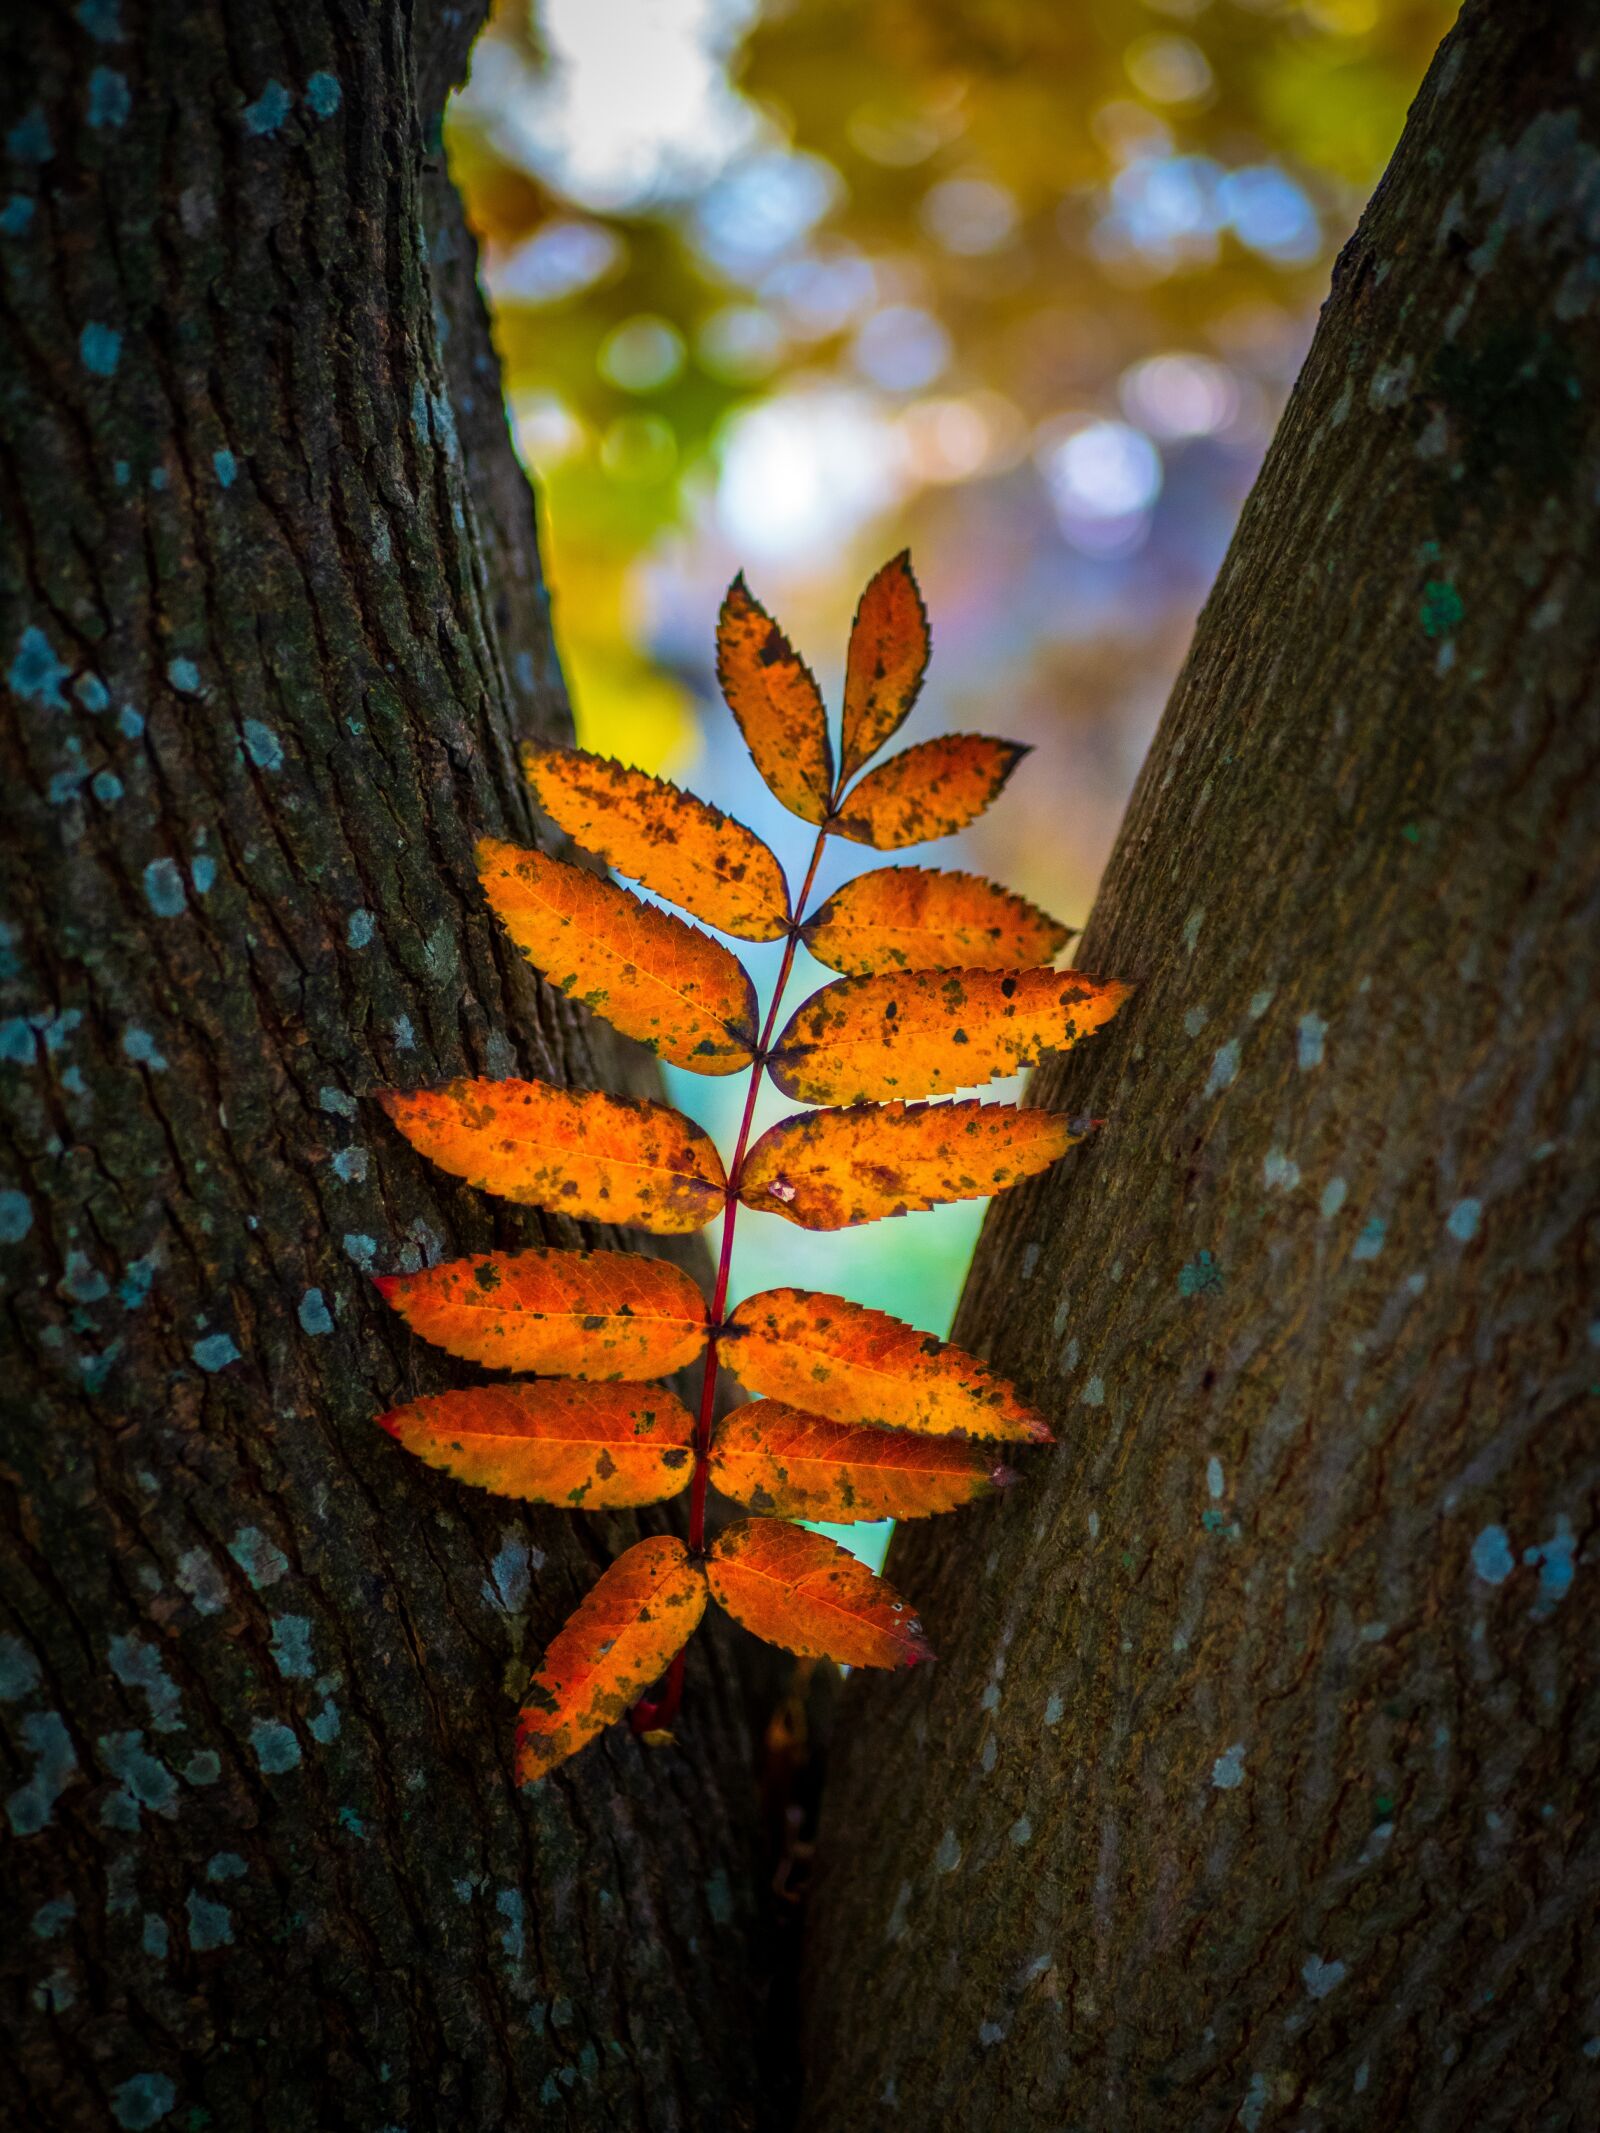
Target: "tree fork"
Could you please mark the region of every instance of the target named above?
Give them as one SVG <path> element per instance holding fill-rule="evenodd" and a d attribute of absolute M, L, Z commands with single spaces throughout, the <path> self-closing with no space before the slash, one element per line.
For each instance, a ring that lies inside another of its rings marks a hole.
<path fill-rule="evenodd" d="M 1600 914 L 1600 603 L 1595 596 L 1600 388 L 1593 222 L 1600 169 L 1600 8 L 1475 3 L 1435 59 L 1391 168 L 1341 261 L 1311 353 L 1204 614 L 1130 810 L 1078 960 L 1140 981 L 1116 1026 L 1039 1077 L 1032 1100 L 1108 1120 L 1077 1162 L 1008 1196 L 991 1213 L 955 1335 L 1036 1392 L 1063 1441 L 1019 1490 L 960 1523 L 898 1536 L 889 1573 L 922 1606 L 943 1663 L 844 1702 L 827 1799 L 809 1953 L 808 2123 L 824 2133 L 888 2124 L 985 2128 L 1579 2128 L 1600 2118 L 1593 1616 L 1596 921 Z"/>

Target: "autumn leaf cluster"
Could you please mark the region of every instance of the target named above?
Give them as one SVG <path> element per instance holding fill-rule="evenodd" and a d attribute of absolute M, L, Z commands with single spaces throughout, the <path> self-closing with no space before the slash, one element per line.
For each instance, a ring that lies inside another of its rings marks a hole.
<path fill-rule="evenodd" d="M 439 1167 L 507 1200 L 666 1235 L 725 1219 L 712 1298 L 675 1265 L 629 1253 L 543 1248 L 475 1255 L 377 1283 L 413 1331 L 457 1357 L 512 1374 L 506 1381 L 420 1398 L 379 1418 L 404 1448 L 458 1480 L 511 1497 L 592 1510 L 653 1503 L 690 1490 L 688 1537 L 654 1536 L 624 1551 L 555 1638 L 533 1676 L 518 1725 L 518 1777 L 536 1781 L 631 1707 L 665 1725 L 681 1694 L 683 1648 L 709 1601 L 787 1650 L 861 1666 L 906 1665 L 930 1654 L 912 1609 L 846 1551 L 793 1521 L 909 1518 L 955 1509 L 1011 1479 L 993 1445 L 1049 1441 L 1045 1422 L 979 1360 L 879 1312 L 795 1287 L 758 1293 L 727 1313 L 734 1227 L 742 1206 L 825 1231 L 1002 1190 L 1054 1163 L 1085 1131 L 1083 1121 L 1008 1104 L 924 1099 L 1012 1073 L 1098 1029 L 1115 1013 L 1126 987 L 1051 966 L 1069 931 L 1015 895 L 972 875 L 894 865 L 856 877 L 811 912 L 805 906 L 828 837 L 892 851 L 960 830 L 995 799 L 1023 751 L 981 734 L 936 737 L 868 767 L 911 710 L 929 658 L 927 616 L 905 555 L 868 583 L 850 637 L 837 767 L 823 699 L 808 666 L 739 578 L 722 606 L 717 642 L 719 681 L 761 777 L 817 837 L 805 884 L 794 899 L 776 855 L 748 828 L 667 782 L 576 749 L 530 746 L 524 766 L 541 809 L 573 842 L 722 935 L 787 944 L 764 1023 L 751 978 L 729 947 L 611 879 L 552 855 L 485 838 L 477 851 L 484 894 L 510 938 L 546 980 L 667 1060 L 707 1075 L 750 1075 L 740 1134 L 727 1166 L 703 1130 L 669 1105 L 523 1080 L 474 1079 L 382 1099 L 398 1130 Z M 797 943 L 838 975 L 776 1027 Z M 749 1142 L 762 1075 L 807 1108 Z M 705 1356 L 697 1415 L 660 1381 Z M 750 1398 L 715 1424 L 716 1373 L 725 1360 Z M 707 1540 L 711 1486 L 750 1513 Z"/>

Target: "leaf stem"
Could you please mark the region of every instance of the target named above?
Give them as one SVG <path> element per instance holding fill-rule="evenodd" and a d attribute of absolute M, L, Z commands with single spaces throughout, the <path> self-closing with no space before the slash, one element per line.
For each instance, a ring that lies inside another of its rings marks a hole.
<path fill-rule="evenodd" d="M 688 1546 L 694 1556 L 704 1552 L 709 1465 L 719 1367 L 719 1338 L 727 1303 L 741 1177 L 760 1088 L 811 893 L 829 834 L 825 821 L 818 833 L 803 883 L 793 905 L 793 918 L 768 1009 L 757 1043 L 740 1124 L 727 1173 L 723 1229 L 715 1283 L 709 1311 L 710 1328 L 694 1443 L 695 1460 L 691 1488 Z M 635 1733 L 669 1725 L 681 1702 L 685 1654 L 679 1653 L 665 1677 L 659 1698 L 642 1700 L 630 1714 Z M 837 789 L 829 807 L 829 821 L 838 803 Z"/>

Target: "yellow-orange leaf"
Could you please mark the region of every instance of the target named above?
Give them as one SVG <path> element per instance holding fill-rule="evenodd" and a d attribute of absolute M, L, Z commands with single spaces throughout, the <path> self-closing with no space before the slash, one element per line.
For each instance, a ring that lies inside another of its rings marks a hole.
<path fill-rule="evenodd" d="M 636 1543 L 610 1566 L 550 1644 L 530 1683 L 517 1727 L 516 1772 L 520 1784 L 536 1782 L 624 1713 L 660 1675 L 689 1638 L 704 1612 L 707 1595 L 705 1578 L 676 1536 L 657 1536 Z"/>
<path fill-rule="evenodd" d="M 705 1567 L 711 1595 L 732 1616 L 763 1639 L 802 1656 L 831 1658 L 844 1665 L 893 1668 L 934 1657 L 915 1615 L 894 1590 L 831 1539 L 779 1520 L 752 1518 L 732 1525 L 717 1538 Z"/>
<path fill-rule="evenodd" d="M 574 840 L 644 886 L 727 933 L 758 941 L 778 939 L 786 930 L 790 914 L 787 886 L 779 862 L 764 842 L 745 826 L 671 783 L 583 750 L 529 743 L 523 753 L 524 770 L 543 809 Z"/>
<path fill-rule="evenodd" d="M 832 827 L 845 838 L 880 849 L 895 849 L 955 833 L 983 812 L 998 795 L 1018 762 L 1030 751 L 1026 746 L 983 736 L 959 734 L 939 737 L 904 750 L 861 779 L 844 798 Z"/>
<path fill-rule="evenodd" d="M 883 867 L 856 877 L 834 893 L 802 930 L 806 946 L 819 963 L 847 975 L 865 976 L 902 969 L 979 968 L 1013 970 L 1049 963 L 1073 932 L 1021 898 L 974 874 L 909 867 Z"/>
<path fill-rule="evenodd" d="M 487 898 L 523 955 L 558 987 L 670 1062 L 710 1075 L 728 1075 L 751 1064 L 756 1029 L 756 998 L 750 978 L 729 951 L 685 922 L 640 900 L 628 890 L 563 861 L 486 838 L 476 848 L 480 875 Z"/>
<path fill-rule="evenodd" d="M 832 755 L 823 700 L 814 678 L 781 629 L 752 597 L 741 575 L 735 578 L 722 606 L 717 632 L 717 669 L 720 685 L 762 778 L 779 800 L 800 818 L 819 825 L 827 818 L 833 783 Z"/>
<path fill-rule="evenodd" d="M 711 1479 L 725 1495 L 757 1512 L 842 1523 L 885 1518 L 908 1519 L 948 1511 L 1008 1484 L 1015 1476 L 980 1446 L 956 1438 L 921 1436 L 867 1426 L 839 1424 L 773 1400 L 759 1400 L 736 1410 L 719 1426 L 711 1459 Z"/>
<path fill-rule="evenodd" d="M 669 1498 L 685 1488 L 692 1470 L 693 1417 L 666 1387 L 540 1381 L 476 1387 L 425 1397 L 378 1417 L 379 1425 L 419 1458 L 459 1480 L 509 1497 L 587 1509 L 633 1506 Z"/>
<path fill-rule="evenodd" d="M 739 1196 L 746 1205 L 779 1215 L 809 1230 L 834 1230 L 955 1201 L 997 1193 L 1048 1167 L 1084 1134 L 1087 1124 L 1057 1113 L 970 1101 L 956 1103 L 864 1105 L 838 1110 L 798 1114 L 775 1125 L 755 1144 L 742 1167 Z"/>
<path fill-rule="evenodd" d="M 866 587 L 857 610 L 849 643 L 842 720 L 842 761 L 844 777 L 851 777 L 903 723 L 920 689 L 930 652 L 928 618 L 906 551 L 882 567 Z"/>
<path fill-rule="evenodd" d="M 441 1168 L 501 1197 L 583 1218 L 639 1226 L 658 1233 L 690 1232 L 706 1225 L 724 1206 L 725 1174 L 715 1145 L 697 1125 L 665 1104 L 517 1079 L 462 1079 L 435 1090 L 383 1093 L 379 1100 L 410 1143 Z"/>
<path fill-rule="evenodd" d="M 648 1379 L 669 1375 L 696 1358 L 705 1343 L 705 1302 L 690 1276 L 671 1264 L 627 1253 L 536 1248 L 516 1253 L 498 1252 L 450 1261 L 416 1273 L 376 1278 L 379 1291 L 419 1335 L 459 1357 L 503 1369 L 597 1380 Z"/>
<path fill-rule="evenodd" d="M 780 1090 L 806 1103 L 841 1104 L 920 1096 L 976 1086 L 1034 1063 L 1047 1051 L 1066 1049 L 1107 1022 L 1127 995 L 1129 986 L 1071 971 L 945 970 L 842 979 L 823 988 L 797 1010 L 779 1036 L 769 1067 Z"/>
<path fill-rule="evenodd" d="M 745 1388 L 835 1421 L 874 1424 L 934 1435 L 960 1434 L 987 1439 L 1048 1442 L 1052 1437 L 1044 1418 L 1024 1403 L 1011 1385 L 969 1354 L 881 1312 L 836 1297 L 782 1287 L 745 1299 L 733 1313 L 726 1335 L 730 1365 Z"/>

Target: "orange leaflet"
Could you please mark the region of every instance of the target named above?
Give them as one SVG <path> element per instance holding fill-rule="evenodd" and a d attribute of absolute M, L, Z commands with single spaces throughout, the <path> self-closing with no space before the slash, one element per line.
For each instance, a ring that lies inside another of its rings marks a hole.
<path fill-rule="evenodd" d="M 676 1536 L 658 1536 L 636 1543 L 610 1566 L 551 1643 L 530 1683 L 517 1727 L 516 1768 L 520 1785 L 537 1781 L 625 1712 L 661 1674 L 698 1625 L 708 1597 L 704 1576 Z"/>
<path fill-rule="evenodd" d="M 592 1510 L 657 1502 L 680 1492 L 690 1481 L 694 1422 L 688 1411 L 667 1388 L 564 1382 L 533 1382 L 476 1387 L 423 1398 L 378 1417 L 378 1424 L 422 1460 L 461 1481 L 514 1498 Z"/>
<path fill-rule="evenodd" d="M 934 1435 L 955 1434 L 998 1440 L 1053 1441 L 1046 1420 L 1023 1402 L 1013 1388 L 974 1357 L 888 1315 L 838 1298 L 789 1287 L 760 1293 L 737 1306 L 727 1330 L 731 1365 L 746 1388 L 835 1421 L 876 1424 Z"/>
<path fill-rule="evenodd" d="M 930 653 L 929 621 L 906 551 L 882 567 L 866 587 L 856 613 L 849 642 L 842 720 L 842 769 L 846 779 L 854 774 L 900 726 L 917 699 Z"/>
<path fill-rule="evenodd" d="M 755 1518 L 732 1524 L 716 1539 L 705 1567 L 711 1594 L 731 1616 L 762 1638 L 802 1656 L 827 1657 L 852 1666 L 898 1667 L 934 1656 L 915 1615 L 891 1587 L 868 1571 L 855 1557 L 824 1536 L 778 1520 Z"/>
<path fill-rule="evenodd" d="M 417 1092 L 383 1092 L 378 1099 L 410 1143 L 441 1168 L 499 1196 L 583 1218 L 639 1226 L 658 1233 L 690 1232 L 706 1225 L 724 1206 L 725 1174 L 716 1146 L 698 1126 L 665 1104 L 520 1080 L 475 1079 Z"/>
<path fill-rule="evenodd" d="M 823 988 L 797 1010 L 780 1035 L 769 1063 L 773 1080 L 784 1093 L 810 1103 L 846 1104 L 925 1095 L 973 1086 L 1034 1063 L 1047 1051 L 1066 1049 L 1110 1020 L 1131 988 L 1120 982 L 1098 980 L 1077 972 L 946 970 L 843 979 Z"/>
<path fill-rule="evenodd" d="M 779 800 L 802 819 L 819 825 L 827 818 L 833 785 L 833 764 L 824 703 L 814 678 L 781 629 L 750 594 L 742 575 L 736 577 L 722 606 L 717 632 L 717 670 L 719 682 L 760 774 Z"/>
<path fill-rule="evenodd" d="M 664 1058 L 707 1075 L 728 1075 L 751 1064 L 756 1030 L 756 998 L 750 978 L 728 950 L 684 922 L 579 867 L 493 839 L 483 839 L 476 850 L 483 891 L 516 945 L 536 968 L 567 993 Z"/>
<path fill-rule="evenodd" d="M 377 1289 L 419 1335 L 459 1357 L 499 1368 L 596 1380 L 647 1379 L 669 1375 L 694 1359 L 704 1346 L 706 1311 L 701 1293 L 687 1273 L 668 1263 L 625 1253 L 536 1248 L 517 1253 L 498 1252 L 450 1261 L 413 1274 L 377 1277 Z"/>
<path fill-rule="evenodd" d="M 1007 1484 L 1016 1477 L 982 1448 L 959 1438 L 923 1436 L 833 1422 L 773 1400 L 760 1400 L 735 1410 L 718 1428 L 711 1460 L 711 1480 L 725 1495 L 757 1512 L 843 1523 L 886 1518 L 906 1519 L 946 1512 Z"/>
<path fill-rule="evenodd" d="M 885 867 L 857 877 L 834 893 L 802 930 L 806 946 L 819 963 L 847 975 L 871 975 L 898 969 L 981 968 L 1011 970 L 1049 963 L 1073 933 L 1023 899 L 976 875 L 911 867 Z"/>
<path fill-rule="evenodd" d="M 780 1215 L 808 1230 L 835 1230 L 944 1203 L 1000 1192 L 1049 1166 L 1084 1134 L 1084 1123 L 1059 1114 L 973 1100 L 947 1104 L 887 1104 L 799 1114 L 775 1125 L 754 1145 L 741 1170 L 739 1197 L 747 1206 Z"/>
<path fill-rule="evenodd" d="M 544 811 L 580 845 L 604 858 L 613 867 L 725 932 L 760 942 L 784 935 L 791 913 L 781 865 L 765 843 L 746 827 L 673 784 L 583 750 L 529 743 L 522 754 L 526 775 Z"/>
<path fill-rule="evenodd" d="M 995 799 L 1018 762 L 1030 751 L 1026 746 L 982 736 L 950 734 L 906 749 L 860 780 L 841 803 L 832 827 L 842 836 L 877 849 L 894 849 L 954 833 L 978 816 Z"/>

